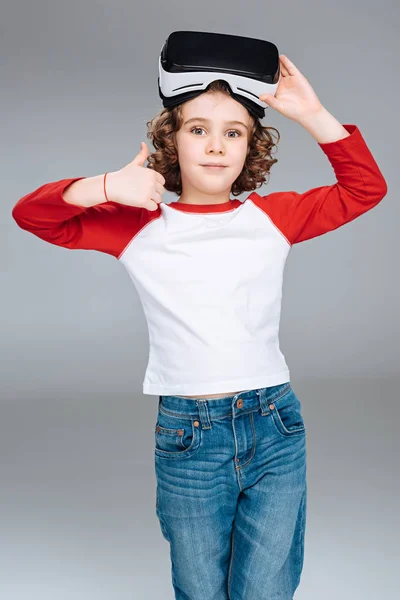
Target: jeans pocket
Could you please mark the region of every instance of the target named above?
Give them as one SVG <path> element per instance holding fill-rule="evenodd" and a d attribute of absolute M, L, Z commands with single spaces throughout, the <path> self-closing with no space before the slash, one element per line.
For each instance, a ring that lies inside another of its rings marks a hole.
<path fill-rule="evenodd" d="M 199 422 L 189 417 L 185 418 L 164 412 L 163 409 L 159 408 L 156 425 L 154 431 L 154 447 L 155 455 L 160 458 L 174 459 L 189 458 L 197 451 L 200 446 L 202 434 Z"/>
<path fill-rule="evenodd" d="M 305 425 L 301 410 L 301 404 L 291 385 L 285 393 L 270 404 L 270 413 L 276 429 L 282 436 L 289 436 L 305 434 Z"/>

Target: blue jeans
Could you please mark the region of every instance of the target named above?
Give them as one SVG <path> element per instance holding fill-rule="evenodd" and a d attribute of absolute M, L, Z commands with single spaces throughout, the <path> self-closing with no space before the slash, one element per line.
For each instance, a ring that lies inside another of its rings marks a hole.
<path fill-rule="evenodd" d="M 299 400 L 290 382 L 247 391 L 219 398 L 206 399 L 159 395 L 154 454 L 157 487 L 156 510 L 163 537 L 169 542 L 172 582 L 176 600 L 291 600 L 299 584 L 303 565 L 306 516 L 306 433 Z"/>

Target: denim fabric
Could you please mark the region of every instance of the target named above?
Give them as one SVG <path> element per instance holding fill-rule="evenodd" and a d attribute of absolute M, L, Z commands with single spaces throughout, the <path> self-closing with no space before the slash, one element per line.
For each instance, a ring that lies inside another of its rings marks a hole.
<path fill-rule="evenodd" d="M 169 542 L 172 582 L 176 600 L 291 600 L 299 584 L 303 566 L 306 517 L 306 433 L 300 402 L 290 382 L 273 386 L 245 391 L 220 398 L 192 398 L 160 395 L 155 430 L 154 460 L 157 486 L 156 511 L 163 537 Z"/>

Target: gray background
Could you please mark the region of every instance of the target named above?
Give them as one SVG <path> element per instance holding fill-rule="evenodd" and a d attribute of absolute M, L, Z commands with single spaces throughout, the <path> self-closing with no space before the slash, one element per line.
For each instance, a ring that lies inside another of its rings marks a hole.
<path fill-rule="evenodd" d="M 155 512 L 155 477 L 153 465 L 153 435 L 158 397 L 141 394 L 148 353 L 147 327 L 138 296 L 123 266 L 110 256 L 90 251 L 71 251 L 51 245 L 18 228 L 10 214 L 17 199 L 47 182 L 75 176 L 91 176 L 122 167 L 140 151 L 140 141 L 146 141 L 146 122 L 163 108 L 157 91 L 158 55 L 165 40 L 173 30 L 190 29 L 252 36 L 273 41 L 307 77 L 325 107 L 342 123 L 357 123 L 388 184 L 388 194 L 376 208 L 338 230 L 293 247 L 286 263 L 281 320 L 281 347 L 290 368 L 293 387 L 302 402 L 308 437 L 308 508 L 305 563 L 297 600 L 373 599 L 394 597 L 398 594 L 399 418 L 398 154 L 399 123 L 398 108 L 399 7 L 393 2 L 244 2 L 169 2 L 15 1 L 2 8 L 1 37 L 2 239 L 6 245 L 1 272 L 1 477 L 0 596 L 11 600 L 109 600 L 173 599 L 168 545 L 161 534 Z M 301 191 L 335 182 L 333 169 L 313 138 L 299 125 L 269 108 L 263 122 L 279 129 L 281 140 L 269 183 L 257 191 L 262 194 L 285 189 Z M 166 192 L 165 202 L 178 198 Z"/>

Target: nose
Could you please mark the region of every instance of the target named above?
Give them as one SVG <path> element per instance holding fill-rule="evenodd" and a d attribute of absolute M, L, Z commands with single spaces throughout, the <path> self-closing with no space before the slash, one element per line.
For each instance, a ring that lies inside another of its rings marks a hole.
<path fill-rule="evenodd" d="M 207 153 L 224 154 L 225 152 L 224 143 L 223 139 L 220 136 L 216 135 L 214 136 L 210 136 L 206 149 Z"/>

